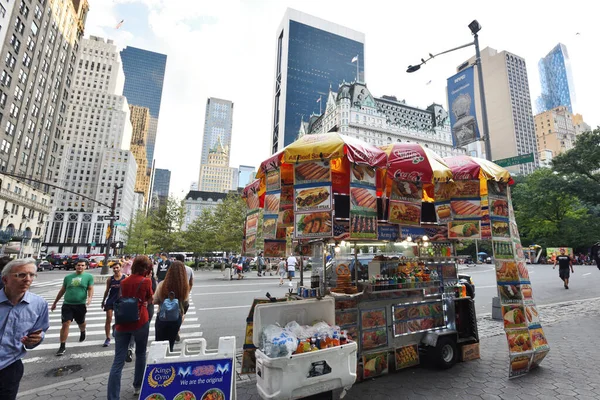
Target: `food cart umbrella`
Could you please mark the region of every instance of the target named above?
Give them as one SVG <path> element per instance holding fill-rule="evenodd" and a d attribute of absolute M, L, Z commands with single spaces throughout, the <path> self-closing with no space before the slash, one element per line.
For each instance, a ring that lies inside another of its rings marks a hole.
<path fill-rule="evenodd" d="M 494 180 L 500 182 L 506 182 L 510 184 L 514 183 L 514 182 L 509 171 L 490 161 L 481 158 L 463 155 L 443 158 L 452 171 L 454 181 L 455 180 L 468 180 L 475 179 Z"/>
<path fill-rule="evenodd" d="M 433 183 L 437 181 L 446 181 L 452 178 L 452 173 L 450 169 L 438 154 L 419 144 L 413 143 L 398 143 L 381 146 L 382 150 L 388 155 L 387 170 L 388 178 L 427 183 Z"/>
<path fill-rule="evenodd" d="M 364 164 L 380 168 L 385 168 L 387 159 L 386 154 L 376 146 L 370 145 L 358 139 L 353 138 L 337 133 L 336 132 L 321 134 L 313 134 L 305 135 L 285 148 L 283 162 L 292 164 L 299 162 L 339 159 L 345 156 L 351 163 Z"/>
<path fill-rule="evenodd" d="M 285 149 L 274 154 L 260 164 L 256 176 L 257 179 L 263 179 L 268 171 L 273 170 L 279 168 L 282 162 L 283 154 Z"/>
<path fill-rule="evenodd" d="M 480 255 L 487 255 L 487 253 L 485 252 L 480 252 L 476 254 Z"/>

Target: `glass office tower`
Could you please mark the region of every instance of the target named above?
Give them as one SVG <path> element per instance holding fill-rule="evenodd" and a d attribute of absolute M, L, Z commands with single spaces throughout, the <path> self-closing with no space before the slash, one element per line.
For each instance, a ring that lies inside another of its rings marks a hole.
<path fill-rule="evenodd" d="M 364 81 L 364 34 L 292 9 L 288 9 L 277 32 L 276 71 L 274 93 L 272 133 L 270 152 L 275 153 L 296 139 L 302 119 L 307 120 L 312 113 L 319 114 L 324 107 L 330 87 L 336 92 L 342 81 L 351 82 L 357 80 L 357 64 L 358 66 L 358 81 Z M 352 62 L 356 56 L 358 61 Z M 320 98 L 322 103 L 316 102 Z"/>
<path fill-rule="evenodd" d="M 125 78 L 124 94 L 130 105 L 134 105 L 146 107 L 150 110 L 151 119 L 150 120 L 146 151 L 148 166 L 153 165 L 154 149 L 156 140 L 158 120 L 160 112 L 163 85 L 167 59 L 166 55 L 133 47 L 127 47 L 120 52 Z"/>
<path fill-rule="evenodd" d="M 538 114 L 555 108 L 561 106 L 566 106 L 571 114 L 573 111 L 573 103 L 575 103 L 575 92 L 570 62 L 566 46 L 559 43 L 545 57 L 541 58 L 538 64 L 541 86 L 541 95 L 536 102 Z"/>

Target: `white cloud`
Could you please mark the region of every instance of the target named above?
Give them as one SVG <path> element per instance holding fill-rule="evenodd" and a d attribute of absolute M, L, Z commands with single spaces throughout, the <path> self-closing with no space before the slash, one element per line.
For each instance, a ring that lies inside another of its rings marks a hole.
<path fill-rule="evenodd" d="M 435 53 L 472 41 L 467 24 L 476 17 L 483 26 L 480 36 L 481 46 L 510 51 L 527 59 L 532 101 L 539 95 L 537 61 L 560 41 L 568 46 L 573 66 L 579 111 L 593 127 L 600 122 L 596 95 L 600 90 L 594 69 L 599 57 L 595 49 L 599 37 L 589 4 L 579 0 L 566 3 L 553 0 L 542 4 L 511 0 L 491 6 L 487 3 L 471 0 L 459 2 L 433 1 L 426 2 L 342 1 L 291 0 L 286 3 L 274 0 L 234 1 L 174 0 L 91 0 L 86 33 L 113 38 L 119 47 L 130 45 L 168 54 L 156 152 L 157 167 L 171 169 L 171 192 L 180 197 L 198 176 L 206 99 L 214 96 L 235 102 L 231 166 L 256 165 L 268 156 L 271 125 L 276 31 L 287 6 L 366 33 L 365 63 L 367 83 L 374 95 L 392 94 L 412 105 L 423 107 L 435 102 L 445 105 L 445 82 L 459 64 L 474 54 L 473 48 L 469 48 L 436 58 L 414 74 L 405 73 L 406 67 L 431 52 Z M 113 26 L 125 17 L 116 15 L 117 6 L 123 3 L 145 4 L 148 14 L 128 16 L 122 28 L 116 31 Z M 147 19 L 152 35 L 140 35 L 129 27 Z"/>

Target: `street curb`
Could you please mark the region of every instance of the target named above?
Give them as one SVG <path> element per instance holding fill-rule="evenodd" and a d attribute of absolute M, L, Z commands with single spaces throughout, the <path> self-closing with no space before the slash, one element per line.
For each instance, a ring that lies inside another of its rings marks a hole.
<path fill-rule="evenodd" d="M 108 377 L 110 374 L 110 372 L 96 375 L 88 377 L 84 377 L 76 378 L 71 380 L 60 382 L 45 386 L 42 388 L 38 388 L 19 393 L 17 397 L 27 396 L 59 387 L 67 385 L 71 385 L 77 383 L 99 378 Z M 129 368 L 124 368 L 121 372 L 126 372 L 133 371 L 134 367 Z"/>
<path fill-rule="evenodd" d="M 540 309 L 547 308 L 545 307 L 560 306 L 567 305 L 576 304 L 580 302 L 591 301 L 600 300 L 600 297 L 594 297 L 592 298 L 587 298 L 583 299 L 571 300 L 561 302 L 545 304 L 536 306 Z M 491 317 L 492 313 L 485 313 L 481 314 L 476 315 L 478 318 Z"/>

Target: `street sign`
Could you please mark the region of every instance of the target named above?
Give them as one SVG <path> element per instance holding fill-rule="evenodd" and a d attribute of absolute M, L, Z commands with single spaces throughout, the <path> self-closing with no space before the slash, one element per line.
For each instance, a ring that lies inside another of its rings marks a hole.
<path fill-rule="evenodd" d="M 104 216 L 104 220 L 107 221 L 114 220 L 112 221 L 116 221 L 120 218 L 117 216 Z"/>
<path fill-rule="evenodd" d="M 115 222 L 114 225 L 118 227 L 126 227 L 127 225 L 126 223 L 122 222 Z"/>
<path fill-rule="evenodd" d="M 533 162 L 534 162 L 534 153 L 527 153 L 529 154 L 525 154 L 513 157 L 497 160 L 493 162 L 502 167 L 506 167 Z"/>

